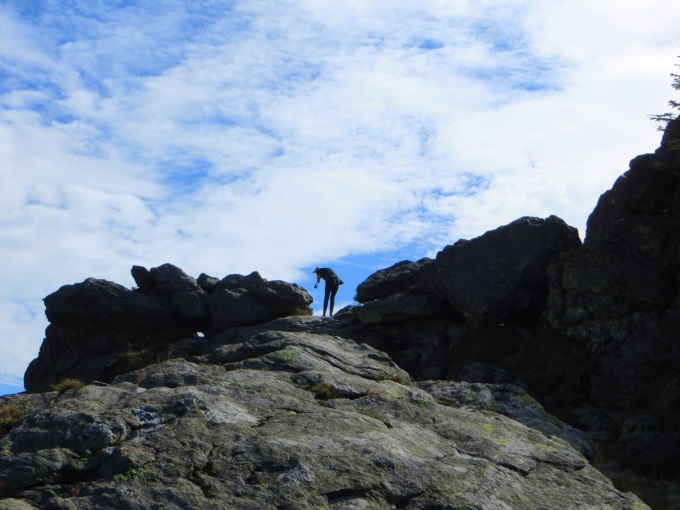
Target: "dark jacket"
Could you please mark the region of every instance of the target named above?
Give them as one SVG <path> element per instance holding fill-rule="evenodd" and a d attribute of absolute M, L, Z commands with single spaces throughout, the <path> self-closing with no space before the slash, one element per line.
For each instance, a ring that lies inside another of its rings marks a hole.
<path fill-rule="evenodd" d="M 344 283 L 331 268 L 319 268 L 316 272 L 327 284 L 336 285 L 338 286 Z"/>

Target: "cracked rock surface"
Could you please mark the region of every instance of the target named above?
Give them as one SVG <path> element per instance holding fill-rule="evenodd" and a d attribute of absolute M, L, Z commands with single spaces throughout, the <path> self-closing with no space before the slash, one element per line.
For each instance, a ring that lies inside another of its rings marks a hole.
<path fill-rule="evenodd" d="M 231 509 L 420 509 L 603 509 L 640 510 L 648 507 L 631 494 L 621 493 L 565 440 L 545 429 L 531 428 L 510 417 L 523 400 L 509 390 L 494 392 L 504 415 L 480 404 L 492 393 L 482 385 L 473 388 L 411 383 L 408 375 L 379 350 L 332 334 L 332 321 L 325 330 L 317 317 L 298 317 L 273 321 L 268 327 L 246 328 L 194 347 L 191 355 L 165 360 L 118 376 L 108 385 L 90 385 L 65 391 L 4 397 L 0 402 L 21 408 L 23 415 L 13 428 L 0 437 L 0 509 L 43 508 L 65 510 L 180 508 Z"/>

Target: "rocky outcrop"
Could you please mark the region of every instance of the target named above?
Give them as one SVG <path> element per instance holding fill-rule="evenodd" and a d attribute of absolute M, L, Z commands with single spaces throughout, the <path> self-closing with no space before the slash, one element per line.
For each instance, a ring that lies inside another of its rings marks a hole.
<path fill-rule="evenodd" d="M 497 323 L 535 324 L 539 322 L 545 309 L 549 289 L 547 267 L 561 255 L 581 248 L 581 243 L 577 230 L 555 216 L 544 219 L 531 217 L 524 217 L 472 240 L 461 240 L 439 252 L 435 260 L 423 259 L 417 262 L 403 261 L 371 275 L 357 287 L 356 300 L 364 305 L 356 310 L 363 324 L 431 317 L 461 318 L 470 326 Z"/>
<path fill-rule="evenodd" d="M 546 316 L 551 327 L 586 347 L 593 355 L 589 375 L 589 394 L 597 407 L 606 409 L 617 430 L 609 439 L 621 464 L 639 473 L 671 480 L 680 473 L 677 462 L 680 428 L 680 344 L 677 339 L 680 328 L 680 145 L 680 120 L 670 122 L 657 152 L 636 157 L 630 163 L 630 167 L 599 200 L 597 206 L 588 219 L 586 239 L 582 250 L 553 267 L 551 271 L 551 289 Z M 667 508 L 680 508 L 680 499 L 676 486 L 671 489 L 677 499 Z M 631 421 L 648 425 L 630 427 Z"/>
<path fill-rule="evenodd" d="M 679 473 L 677 459 L 680 429 L 680 342 L 680 257 L 680 119 L 670 123 L 658 151 L 633 159 L 627 172 L 600 199 L 588 222 L 585 242 L 581 247 L 573 230 L 554 217 L 543 220 L 524 218 L 470 241 L 464 240 L 443 249 L 434 260 L 420 266 L 406 261 L 365 282 L 369 290 L 374 281 L 381 281 L 401 267 L 408 271 L 409 285 L 395 288 L 392 294 L 366 295 L 366 301 L 353 312 L 366 341 L 382 349 L 417 378 L 434 378 L 483 383 L 511 383 L 527 390 L 548 409 L 588 432 L 598 445 L 600 468 L 623 483 L 634 481 L 657 508 L 680 508 L 680 493 L 677 483 L 658 480 L 675 480 Z M 440 307 L 429 306 L 430 313 L 399 314 L 388 306 L 391 301 L 400 308 L 405 295 L 437 297 Z"/>
<path fill-rule="evenodd" d="M 299 286 L 281 281 L 267 281 L 256 272 L 247 276 L 230 275 L 221 280 L 203 274 L 196 280 L 171 263 L 150 269 L 133 265 L 132 274 L 139 288 L 131 290 L 112 282 L 90 278 L 79 284 L 67 285 L 45 298 L 46 315 L 50 323 L 38 357 L 30 365 L 25 375 L 25 388 L 30 392 L 47 391 L 63 379 L 73 378 L 86 382 L 100 381 L 109 382 L 117 375 L 169 356 L 168 346 L 178 339 L 197 336 L 199 332 L 211 334 L 234 326 L 260 323 L 280 317 L 311 314 L 312 296 Z"/>
<path fill-rule="evenodd" d="M 421 283 L 426 289 L 431 289 L 465 317 L 469 325 L 489 323 L 534 323 L 540 320 L 548 293 L 547 266 L 561 254 L 579 248 L 581 243 L 577 230 L 555 216 L 545 219 L 525 217 L 483 235 L 471 241 L 463 240 L 445 248 L 437 254 L 436 261 L 424 271 Z"/>
<path fill-rule="evenodd" d="M 355 509 L 512 508 L 528 509 L 589 508 L 626 510 L 649 508 L 634 496 L 620 492 L 560 436 L 559 421 L 544 414 L 539 405 L 524 393 L 508 387 L 460 386 L 450 383 L 412 386 L 408 374 L 371 346 L 321 332 L 344 328 L 317 317 L 290 317 L 260 325 L 240 327 L 182 347 L 184 355 L 119 375 L 108 385 L 89 385 L 61 393 L 23 394 L 0 399 L 0 405 L 20 407 L 23 415 L 0 440 L 0 492 L 3 508 L 39 507 L 52 509 L 149 508 Z M 533 429 L 511 419 L 510 415 L 537 426 Z"/>
<path fill-rule="evenodd" d="M 0 489 L 6 508 L 20 508 L 28 502 L 48 508 L 146 508 L 153 503 L 168 508 L 410 508 L 605 508 L 638 509 L 647 507 L 625 491 L 632 489 L 657 510 L 679 509 L 680 367 L 680 120 L 670 123 L 658 151 L 631 160 L 630 169 L 602 196 L 589 220 L 584 244 L 560 218 L 523 218 L 480 236 L 445 247 L 435 258 L 401 262 L 371 275 L 357 289 L 357 304 L 330 318 L 309 317 L 310 294 L 294 284 L 266 281 L 258 274 L 192 278 L 170 264 L 149 270 L 134 266 L 135 291 L 94 278 L 62 289 L 44 299 L 49 325 L 41 351 L 26 373 L 27 394 L 1 399 L 8 412 L 0 425 Z M 47 391 L 67 376 L 87 382 L 60 386 L 60 393 Z M 589 465 L 589 461 L 614 481 L 618 490 Z"/>
<path fill-rule="evenodd" d="M 355 300 L 361 303 L 365 303 L 398 294 L 407 293 L 413 291 L 417 292 L 421 269 L 434 261 L 428 258 L 424 258 L 416 262 L 406 261 L 399 262 L 390 267 L 376 272 L 371 275 L 357 287 Z"/>
<path fill-rule="evenodd" d="M 279 281 L 266 281 L 256 271 L 247 276 L 235 275 L 228 276 L 218 283 L 208 299 L 208 303 L 214 328 L 221 330 L 236 326 L 261 323 L 280 317 L 298 314 L 308 315 L 312 312 L 308 309 L 312 299 L 308 292 L 297 285 Z"/>
<path fill-rule="evenodd" d="M 493 367 L 487 363 L 514 356 L 527 340 L 526 328 L 536 328 L 541 322 L 550 288 L 547 268 L 565 255 L 581 248 L 577 230 L 552 215 L 546 219 L 525 217 L 471 240 L 461 240 L 439 252 L 434 260 L 424 259 L 417 262 L 403 261 L 370 276 L 358 286 L 356 299 L 362 304 L 352 310 L 363 340 L 389 353 L 398 364 L 406 369 L 417 379 L 441 379 L 470 380 L 463 372 L 469 375 L 470 369 L 495 374 L 494 380 L 482 377 L 481 382 L 520 382 L 516 377 L 504 374 L 504 370 L 518 370 L 517 359 L 512 359 L 501 367 Z"/>

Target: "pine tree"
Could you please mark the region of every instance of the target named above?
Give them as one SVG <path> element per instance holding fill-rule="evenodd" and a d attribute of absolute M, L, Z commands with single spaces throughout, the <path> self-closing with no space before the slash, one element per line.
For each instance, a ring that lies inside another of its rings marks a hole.
<path fill-rule="evenodd" d="M 661 131 L 665 130 L 667 124 L 676 118 L 678 112 L 666 112 L 666 113 L 655 115 L 650 115 L 649 118 L 656 122 L 660 123 L 657 129 Z M 670 75 L 672 79 L 672 87 L 676 90 L 680 90 L 680 74 L 672 73 Z M 668 105 L 675 110 L 680 110 L 680 102 L 670 99 Z M 675 64 L 676 67 L 680 67 L 680 64 Z"/>

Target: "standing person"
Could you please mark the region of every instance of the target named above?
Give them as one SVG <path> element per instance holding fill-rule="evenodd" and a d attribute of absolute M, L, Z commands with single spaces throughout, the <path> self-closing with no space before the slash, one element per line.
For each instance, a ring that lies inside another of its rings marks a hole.
<path fill-rule="evenodd" d="M 331 268 L 320 268 L 318 267 L 312 272 L 317 275 L 317 280 L 314 289 L 318 288 L 319 282 L 323 278 L 325 282 L 325 291 L 323 309 L 323 316 L 325 316 L 330 297 L 330 312 L 329 316 L 333 315 L 335 297 L 338 291 L 340 285 L 344 283 Z"/>

